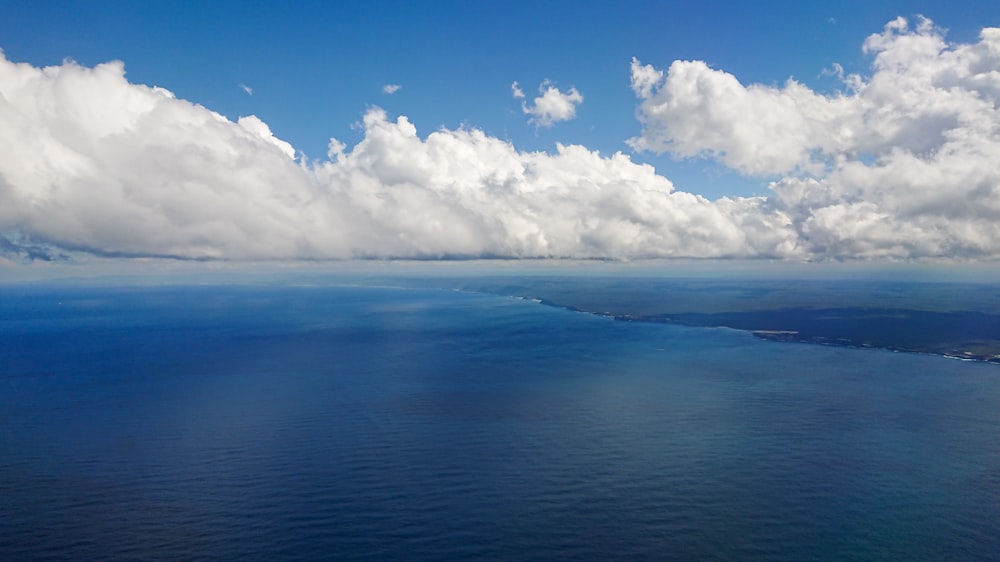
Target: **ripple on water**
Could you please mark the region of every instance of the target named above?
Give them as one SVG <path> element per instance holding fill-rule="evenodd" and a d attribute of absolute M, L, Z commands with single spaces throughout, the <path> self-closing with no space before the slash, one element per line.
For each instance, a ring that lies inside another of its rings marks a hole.
<path fill-rule="evenodd" d="M 993 366 L 908 355 L 765 342 L 737 332 L 615 322 L 520 301 L 450 292 L 355 289 L 284 290 L 267 293 L 268 298 L 223 294 L 213 308 L 196 307 L 189 292 L 88 299 L 87 319 L 63 318 L 47 332 L 44 323 L 1 325 L 6 336 L 35 344 L 0 367 L 0 559 L 515 559 L 810 558 L 988 559 L 1000 551 L 1000 382 Z M 65 322 L 87 326 L 72 343 L 65 340 Z M 143 315 L 128 331 L 100 318 L 128 318 Z"/>

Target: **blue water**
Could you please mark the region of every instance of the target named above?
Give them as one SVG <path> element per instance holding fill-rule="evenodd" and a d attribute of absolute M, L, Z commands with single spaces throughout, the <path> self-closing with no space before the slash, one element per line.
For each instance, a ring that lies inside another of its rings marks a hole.
<path fill-rule="evenodd" d="M 193 559 L 729 559 L 997 559 L 1000 552 L 1000 367 L 929 356 L 762 341 L 737 331 L 621 322 L 514 299 L 449 291 L 366 288 L 202 288 L 0 289 L 0 560 Z"/>

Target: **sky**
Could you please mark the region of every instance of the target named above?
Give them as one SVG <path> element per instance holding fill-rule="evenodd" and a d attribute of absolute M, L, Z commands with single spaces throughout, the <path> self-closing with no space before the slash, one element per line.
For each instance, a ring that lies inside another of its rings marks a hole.
<path fill-rule="evenodd" d="M 1000 2 L 421 2 L 6 2 L 0 9 L 0 265 L 26 268 L 43 262 L 161 258 L 216 260 L 464 259 L 468 258 L 641 260 L 650 258 L 996 262 L 1000 254 L 1000 90 Z"/>

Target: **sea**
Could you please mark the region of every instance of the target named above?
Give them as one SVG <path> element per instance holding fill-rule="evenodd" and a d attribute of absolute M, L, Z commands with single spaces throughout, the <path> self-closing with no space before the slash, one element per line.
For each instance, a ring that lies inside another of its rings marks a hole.
<path fill-rule="evenodd" d="M 310 285 L 253 286 L 217 285 L 112 287 L 10 286 L 0 288 L 0 560 L 1000 560 L 1000 365 L 922 354 L 770 341 L 736 330 L 622 321 L 520 298 L 435 288 Z"/>

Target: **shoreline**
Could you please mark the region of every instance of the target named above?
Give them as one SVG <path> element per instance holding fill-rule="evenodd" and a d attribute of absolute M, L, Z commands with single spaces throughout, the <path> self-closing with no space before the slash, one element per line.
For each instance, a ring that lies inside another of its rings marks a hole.
<path fill-rule="evenodd" d="M 908 347 L 895 345 L 881 345 L 833 336 L 804 334 L 797 330 L 787 329 L 756 329 L 717 323 L 699 323 L 679 321 L 667 315 L 647 316 L 591 311 L 576 306 L 563 304 L 547 299 L 533 296 L 511 295 L 515 298 L 532 301 L 543 305 L 586 314 L 609 318 L 616 321 L 662 324 L 699 328 L 724 328 L 746 332 L 761 340 L 780 342 L 830 346 L 857 349 L 874 349 L 902 353 L 909 353 L 929 355 L 964 361 L 1000 365 L 1000 354 L 985 354 L 955 350 L 946 351 L 927 348 Z"/>

